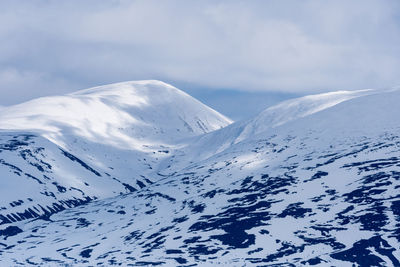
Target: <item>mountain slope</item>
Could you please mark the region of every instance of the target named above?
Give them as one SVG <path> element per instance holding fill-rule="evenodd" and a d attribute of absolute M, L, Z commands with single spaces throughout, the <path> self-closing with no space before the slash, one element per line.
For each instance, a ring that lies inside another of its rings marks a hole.
<path fill-rule="evenodd" d="M 0 224 L 8 223 L 41 216 L 48 216 L 55 212 L 93 200 L 139 190 L 152 183 L 161 177 L 157 175 L 157 167 L 160 160 L 170 156 L 175 148 L 180 145 L 181 140 L 221 128 L 229 124 L 230 120 L 181 91 L 167 84 L 157 81 L 137 81 L 102 86 L 80 91 L 69 95 L 41 98 L 17 105 L 5 108 L 0 111 L 0 174 L 2 178 L 0 190 Z"/>
<path fill-rule="evenodd" d="M 2 230 L 3 246 L 0 251 L 3 262 L 9 265 L 28 264 L 123 265 L 146 266 L 157 265 L 242 266 L 246 264 L 250 266 L 299 266 L 303 265 L 338 266 L 400 266 L 400 195 L 398 191 L 400 184 L 400 116 L 400 90 L 389 92 L 376 91 L 372 94 L 363 94 L 317 110 L 313 104 L 305 115 L 289 119 L 284 118 L 285 124 L 261 125 L 260 131 L 251 124 L 261 118 L 233 125 L 199 138 L 196 142 L 210 136 L 223 136 L 233 141 L 220 152 L 188 164 L 163 170 L 168 175 L 139 191 L 93 202 L 51 216 L 51 222 L 38 220 L 27 223 L 20 222 Z M 216 145 L 225 144 L 223 138 L 203 147 L 204 151 L 186 150 L 178 157 L 196 159 L 193 155 L 205 155 Z M 234 141 L 247 126 L 256 131 L 239 141 Z M 286 103 L 305 103 L 303 98 Z M 289 107 L 281 105 L 284 110 Z"/>
<path fill-rule="evenodd" d="M 177 155 L 173 162 L 168 164 L 181 167 L 187 165 L 189 161 L 205 159 L 217 153 L 221 153 L 226 149 L 237 143 L 262 135 L 274 128 L 284 125 L 293 121 L 302 121 L 301 119 L 323 111 L 341 103 L 366 96 L 391 92 L 397 88 L 382 90 L 373 90 L 373 89 L 354 91 L 340 91 L 302 97 L 285 101 L 272 107 L 268 108 L 253 118 L 232 124 L 220 130 L 199 136 L 192 141 L 189 145 L 181 149 L 181 153 Z M 344 115 L 343 119 L 352 118 Z M 341 116 L 346 113 L 338 113 Z M 302 130 L 301 126 L 297 129 Z"/>

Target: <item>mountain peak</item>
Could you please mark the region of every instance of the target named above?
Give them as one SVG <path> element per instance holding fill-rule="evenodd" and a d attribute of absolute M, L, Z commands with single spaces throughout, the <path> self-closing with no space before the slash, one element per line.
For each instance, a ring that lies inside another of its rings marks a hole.
<path fill-rule="evenodd" d="M 147 80 L 143 81 L 132 81 L 112 84 L 90 88 L 62 96 L 43 97 L 14 106 L 8 107 L 0 112 L 0 129 L 40 132 L 46 137 L 57 144 L 65 143 L 65 135 L 77 136 L 93 142 L 105 143 L 105 142 L 127 148 L 136 148 L 158 144 L 171 144 L 181 139 L 209 132 L 223 127 L 231 123 L 229 119 L 178 89 L 161 81 Z"/>
<path fill-rule="evenodd" d="M 89 88 L 77 91 L 68 95 L 104 95 L 117 94 L 126 91 L 134 91 L 141 90 L 142 93 L 150 94 L 152 93 L 163 92 L 166 94 L 180 94 L 189 96 L 181 90 L 169 84 L 159 80 L 139 80 L 135 81 L 134 80 L 130 81 L 127 81 L 108 84 Z"/>

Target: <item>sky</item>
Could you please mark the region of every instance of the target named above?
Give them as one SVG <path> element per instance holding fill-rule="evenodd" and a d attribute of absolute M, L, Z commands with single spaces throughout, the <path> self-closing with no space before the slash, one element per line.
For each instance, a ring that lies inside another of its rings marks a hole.
<path fill-rule="evenodd" d="M 131 80 L 156 79 L 167 82 L 189 93 L 212 107 L 236 120 L 246 118 L 279 101 L 301 95 L 338 90 L 352 90 L 370 88 L 384 88 L 400 85 L 400 0 L 334 0 L 285 0 L 247 0 L 243 1 L 227 0 L 196 1 L 192 0 L 127 1 L 105 0 L 0 0 L 0 105 L 6 106 L 42 96 L 63 94 L 98 85 Z"/>

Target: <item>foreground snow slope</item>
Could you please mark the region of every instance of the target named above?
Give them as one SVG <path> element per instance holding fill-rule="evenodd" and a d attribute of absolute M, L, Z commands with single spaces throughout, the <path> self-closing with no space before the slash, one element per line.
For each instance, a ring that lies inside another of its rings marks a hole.
<path fill-rule="evenodd" d="M 306 265 L 335 266 L 400 266 L 400 171 L 400 104 L 400 90 L 359 95 L 320 109 L 311 104 L 313 112 L 304 112 L 302 116 L 283 118 L 284 124 L 258 124 L 262 128 L 253 127 L 268 111 L 246 124 L 235 124 L 201 138 L 199 142 L 210 136 L 224 136 L 232 141 L 227 147 L 221 138 L 201 150 L 209 150 L 214 146 L 226 146 L 220 152 L 193 162 L 179 170 L 165 169 L 163 173 L 168 175 L 139 191 L 93 202 L 52 215 L 49 221 L 39 220 L 15 223 L 2 230 L 0 247 L 1 259 L 7 265 L 48 264 L 151 266 L 155 265 L 184 266 L 214 266 L 219 264 L 226 266 L 299 266 Z M 182 150 L 180 158 L 189 157 L 193 154 L 203 155 L 210 152 Z M 236 140 L 248 126 L 255 133 Z M 304 98 L 285 103 L 305 103 Z M 284 103 L 281 108 L 289 110 Z M 299 105 L 306 109 L 308 105 Z"/>
<path fill-rule="evenodd" d="M 0 110 L 0 211 L 0 224 L 8 223 L 50 214 L 60 210 L 87 202 L 93 199 L 107 197 L 138 190 L 156 181 L 159 177 L 156 173 L 158 162 L 162 159 L 170 156 L 181 140 L 222 128 L 230 123 L 230 120 L 181 91 L 170 85 L 157 81 L 138 81 L 113 84 L 84 90 L 68 95 L 41 98 Z"/>

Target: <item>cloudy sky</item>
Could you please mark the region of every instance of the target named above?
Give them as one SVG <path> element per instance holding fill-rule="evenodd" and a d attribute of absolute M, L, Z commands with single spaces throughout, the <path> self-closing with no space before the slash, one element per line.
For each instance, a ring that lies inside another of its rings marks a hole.
<path fill-rule="evenodd" d="M 294 96 L 334 90 L 390 87 L 400 84 L 400 0 L 371 0 L 267 1 L 219 1 L 161 0 L 157 1 L 69 0 L 0 0 L 0 105 L 15 104 L 38 96 L 62 94 L 97 85 L 128 80 L 157 79 L 168 82 L 186 91 L 229 116 L 238 119 L 249 115 L 279 100 Z"/>

